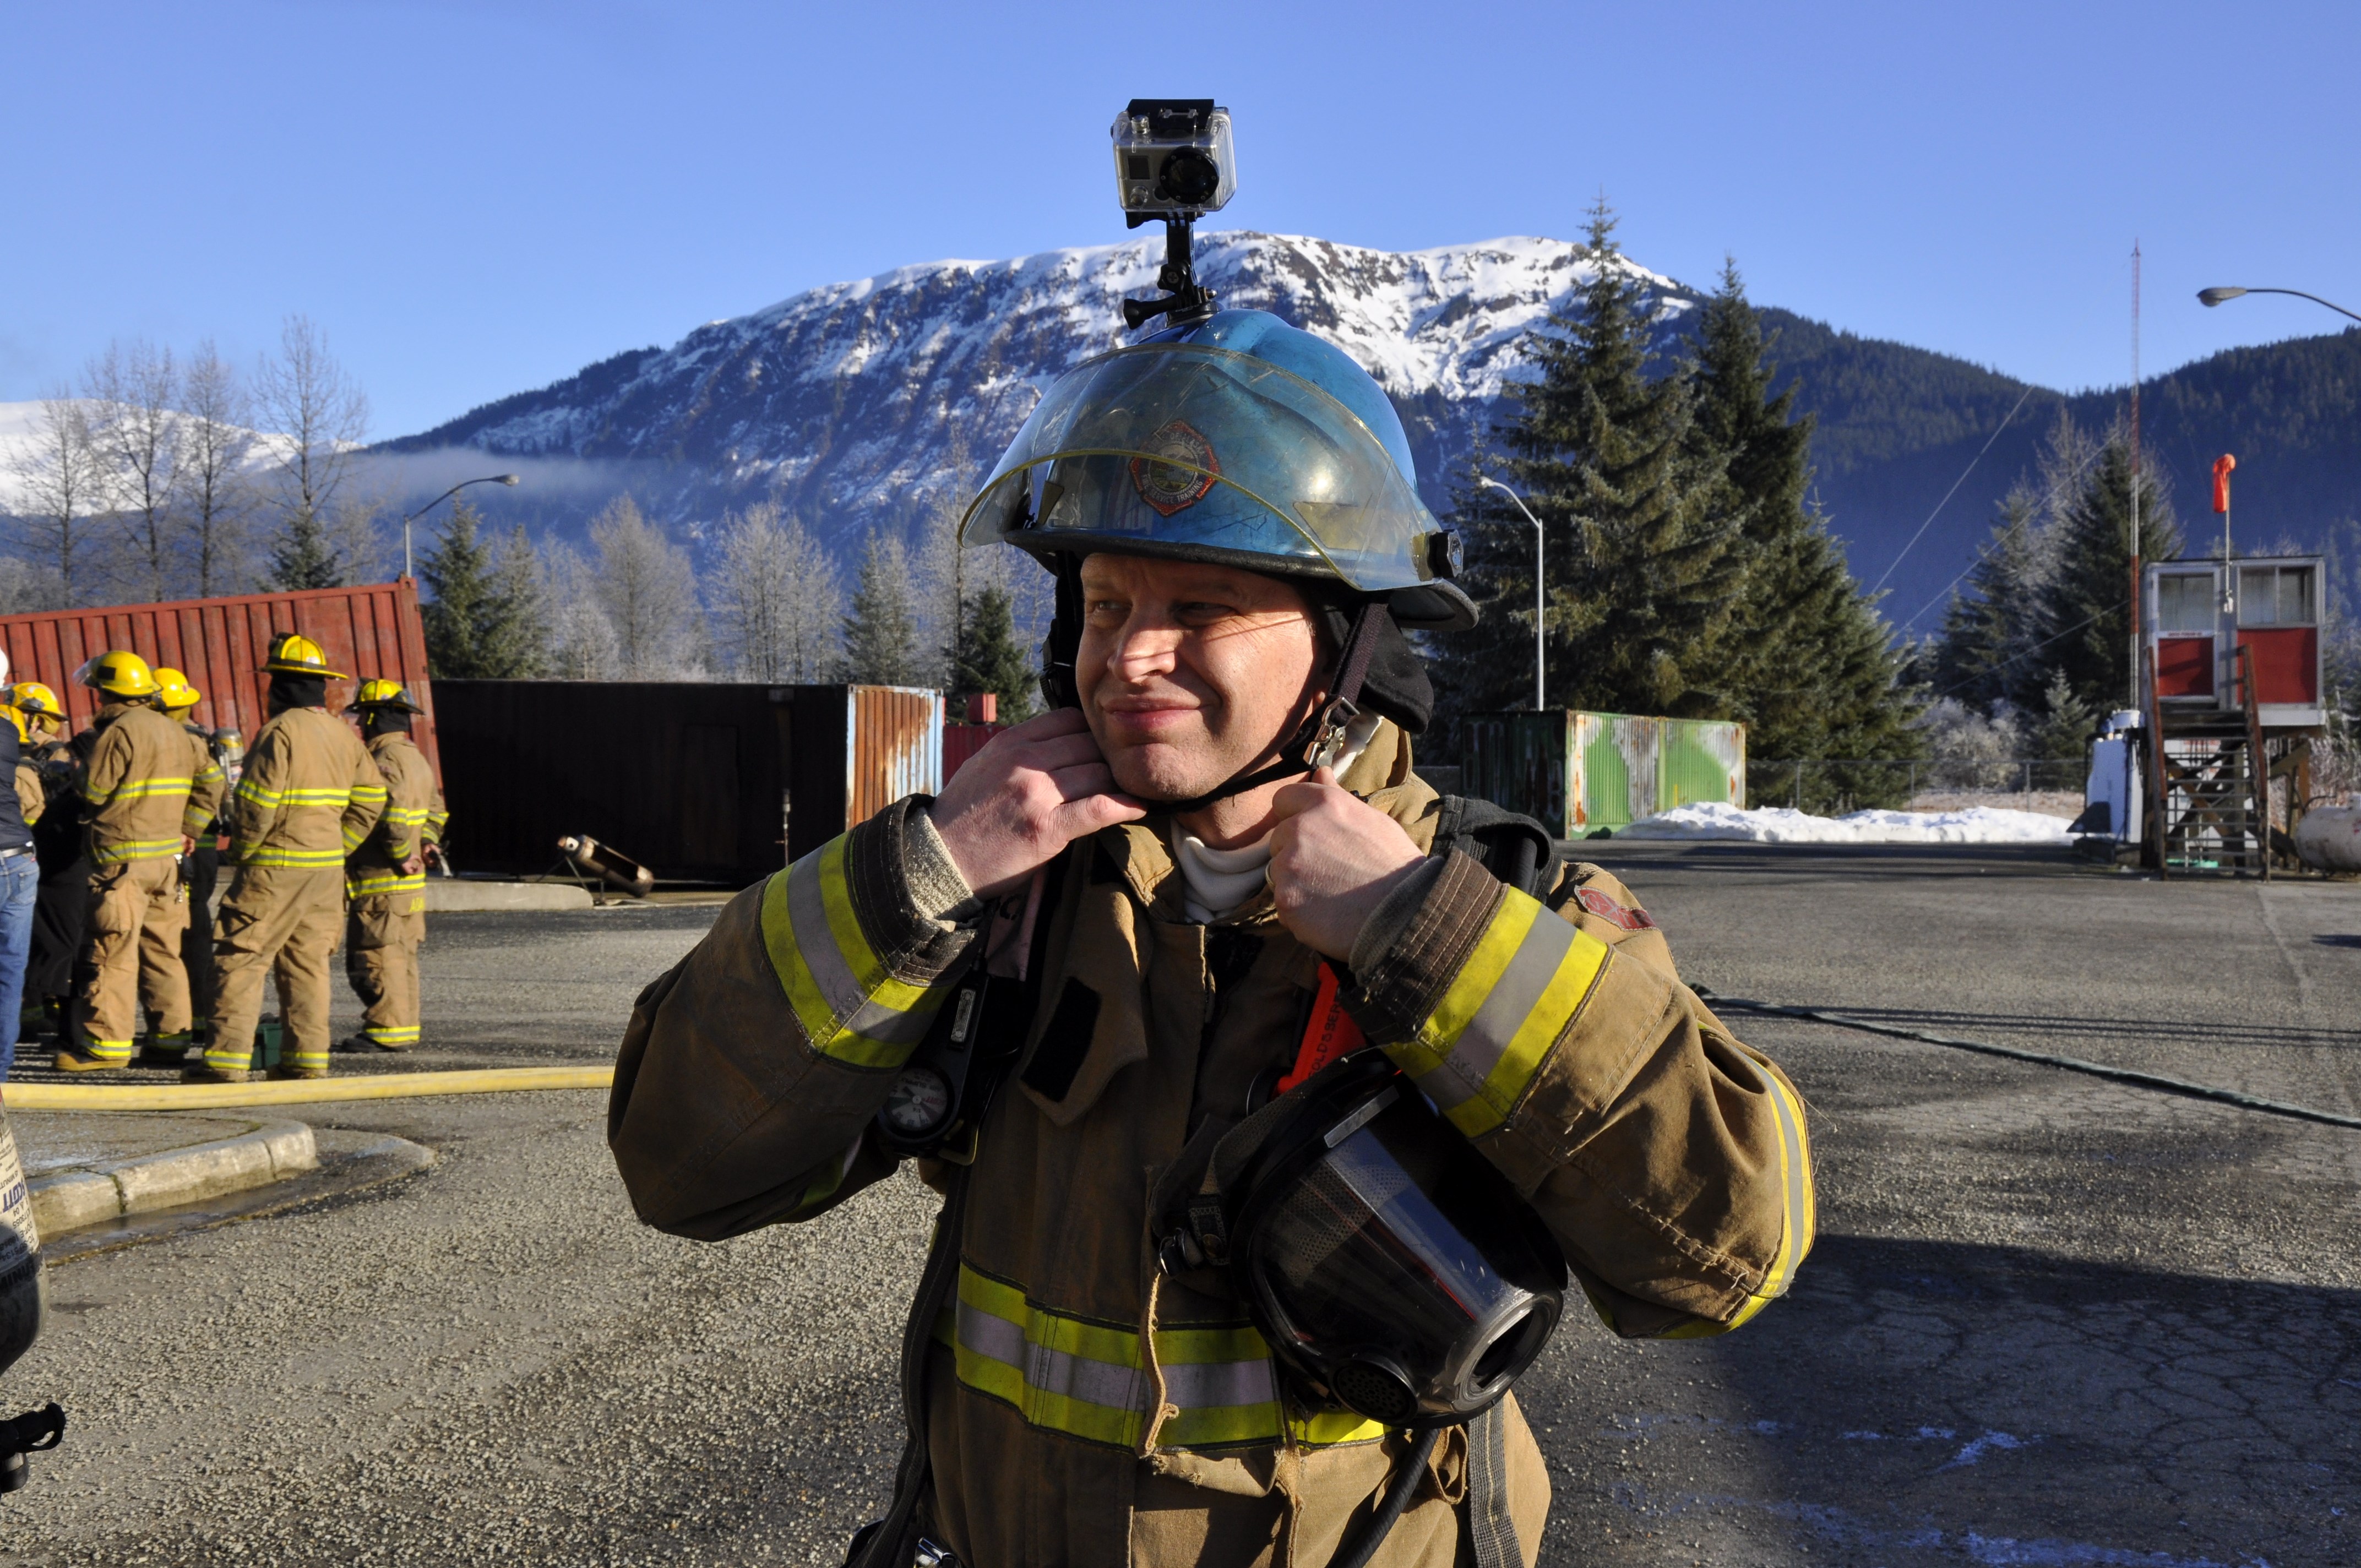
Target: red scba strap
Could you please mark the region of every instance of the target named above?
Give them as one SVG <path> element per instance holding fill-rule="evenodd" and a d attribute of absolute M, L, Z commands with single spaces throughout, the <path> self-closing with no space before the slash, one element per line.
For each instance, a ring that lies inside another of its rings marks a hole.
<path fill-rule="evenodd" d="M 1286 1093 L 1323 1069 L 1368 1044 L 1361 1030 L 1338 1000 L 1340 983 L 1334 967 L 1324 960 L 1319 965 L 1319 980 L 1309 1019 L 1292 1069 L 1276 1083 L 1274 1093 Z"/>

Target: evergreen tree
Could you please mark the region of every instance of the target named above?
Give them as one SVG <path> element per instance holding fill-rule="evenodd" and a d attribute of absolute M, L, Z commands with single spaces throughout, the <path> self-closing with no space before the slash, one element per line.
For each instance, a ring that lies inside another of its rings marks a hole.
<path fill-rule="evenodd" d="M 346 581 L 346 575 L 317 513 L 304 507 L 290 510 L 284 526 L 271 549 L 269 574 L 270 586 L 279 592 L 341 587 Z"/>
<path fill-rule="evenodd" d="M 433 596 L 421 607 L 431 677 L 453 679 L 515 679 L 538 677 L 547 667 L 547 629 L 530 544 L 520 527 L 497 556 L 479 536 L 478 513 L 463 500 L 456 501 L 437 543 L 420 561 L 421 578 Z"/>
<path fill-rule="evenodd" d="M 1702 311 L 1690 373 L 1697 408 L 1690 440 L 1700 471 L 1717 471 L 1711 510 L 1738 521 L 1747 568 L 1721 681 L 1730 702 L 1722 716 L 1746 720 L 1750 753 L 1769 759 L 1916 757 L 1918 739 L 1909 726 L 1917 710 L 1883 624 L 1808 497 L 1813 419 L 1795 416 L 1795 385 L 1774 391 L 1775 370 L 1759 314 L 1747 300 L 1735 262 L 1728 261 L 1719 289 Z M 1856 801 L 1883 794 L 1858 769 L 1844 785 Z"/>
<path fill-rule="evenodd" d="M 916 685 L 923 678 L 924 665 L 910 594 L 906 555 L 899 542 L 873 530 L 866 545 L 849 613 L 845 616 L 843 639 L 845 678 L 852 683 L 896 685 Z"/>
<path fill-rule="evenodd" d="M 1686 376 L 1649 378 L 1649 317 L 1646 287 L 1622 260 L 1604 199 L 1591 211 L 1588 239 L 1593 271 L 1574 309 L 1554 315 L 1525 347 L 1540 375 L 1517 389 L 1521 406 L 1500 433 L 1511 478 L 1543 523 L 1546 539 L 1548 698 L 1553 706 L 1677 716 L 1722 716 L 1731 706 L 1724 649 L 1744 577 L 1742 520 L 1727 510 L 1720 463 L 1693 440 L 1694 400 Z M 1512 707 L 1531 700 L 1524 674 L 1531 667 L 1533 540 L 1530 525 L 1498 492 L 1470 488 L 1457 510 L 1469 537 L 1472 588 L 1490 609 L 1476 631 L 1444 641 L 1453 666 L 1444 673 L 1451 700 L 1463 707 Z"/>
<path fill-rule="evenodd" d="M 2057 565 L 2042 600 L 2049 641 L 2040 656 L 2045 671 L 2062 670 L 2074 694 L 2095 711 L 2109 711 L 2129 700 L 2129 568 L 2131 462 L 2127 442 L 2111 438 L 2059 521 Z M 2178 554 L 2181 537 L 2168 498 L 2153 481 L 2142 485 L 2139 554 L 2147 561 Z"/>
<path fill-rule="evenodd" d="M 1990 714 L 1998 703 L 2028 709 L 2037 706 L 2031 699 L 2040 689 L 2045 577 L 2037 531 L 2037 501 L 2022 486 L 2004 498 L 1991 536 L 1968 575 L 1966 594 L 1953 593 L 1928 674 L 1938 690 Z"/>
<path fill-rule="evenodd" d="M 968 597 L 962 608 L 952 646 L 947 650 L 951 685 L 956 691 L 989 693 L 995 695 L 1000 722 L 1017 723 L 1030 717 L 1037 678 L 1015 631 L 1011 596 L 1004 587 L 989 586 Z"/>
<path fill-rule="evenodd" d="M 2079 761 L 2084 757 L 2088 740 L 2097 725 L 2097 710 L 2073 689 L 2064 669 L 2054 670 L 2043 694 L 2040 719 L 2031 728 L 2029 756 L 2058 761 Z"/>

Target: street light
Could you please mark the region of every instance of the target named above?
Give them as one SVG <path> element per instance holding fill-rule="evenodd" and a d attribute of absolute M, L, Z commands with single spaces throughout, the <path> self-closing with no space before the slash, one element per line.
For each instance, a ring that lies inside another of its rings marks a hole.
<path fill-rule="evenodd" d="M 1479 477 L 1479 486 L 1494 488 L 1508 496 L 1534 529 L 1536 535 L 1536 628 L 1535 709 L 1544 708 L 1544 599 L 1545 541 L 1542 523 L 1532 512 L 1521 497 L 1502 482 L 1488 477 Z"/>
<path fill-rule="evenodd" d="M 481 477 L 461 482 L 402 519 L 404 547 L 405 576 L 413 576 L 412 547 L 412 522 L 468 486 L 484 483 L 495 483 L 513 488 L 521 482 L 520 476 L 512 473 Z"/>
<path fill-rule="evenodd" d="M 2227 287 L 2217 286 L 2201 290 L 2197 297 L 2201 303 L 2208 307 L 2215 307 L 2226 302 L 2253 293 L 2286 294 L 2309 300 L 2361 323 L 2361 315 L 2320 297 L 2303 291 L 2285 289 Z"/>

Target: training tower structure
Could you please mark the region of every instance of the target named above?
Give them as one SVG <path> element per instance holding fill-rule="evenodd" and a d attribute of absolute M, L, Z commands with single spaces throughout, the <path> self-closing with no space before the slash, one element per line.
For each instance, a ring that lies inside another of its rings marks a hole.
<path fill-rule="evenodd" d="M 2216 872 L 2269 876 L 2273 853 L 2293 857 L 2291 835 L 2310 796 L 2310 742 L 2325 725 L 2320 625 L 2323 558 L 2300 555 L 2194 558 L 2147 563 L 2142 584 L 2140 674 L 2146 804 L 2142 861 L 2164 872 Z M 2283 810 L 2273 811 L 2274 783 L 2288 780 Z"/>

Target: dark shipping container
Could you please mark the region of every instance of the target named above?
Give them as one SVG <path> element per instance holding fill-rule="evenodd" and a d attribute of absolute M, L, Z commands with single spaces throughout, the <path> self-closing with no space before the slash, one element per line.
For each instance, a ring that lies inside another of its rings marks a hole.
<path fill-rule="evenodd" d="M 71 675 L 86 660 L 104 652 L 127 648 L 152 664 L 178 668 L 204 695 L 192 718 L 206 728 L 236 727 L 249 744 L 264 720 L 268 677 L 258 673 L 273 636 L 298 631 L 319 643 L 331 666 L 359 681 L 388 678 L 403 682 L 426 715 L 413 721 L 413 735 L 430 761 L 441 767 L 433 698 L 414 583 L 399 581 L 339 588 L 51 611 L 0 617 L 0 637 L 10 657 L 10 681 L 41 681 L 58 693 L 71 720 L 70 730 L 83 728 L 97 707 L 97 693 L 71 683 Z M 357 683 L 329 687 L 329 707 L 341 711 L 357 689 Z"/>
<path fill-rule="evenodd" d="M 751 884 L 905 795 L 938 791 L 942 771 L 942 697 L 931 691 L 876 686 L 453 680 L 438 686 L 454 860 L 463 870 L 540 873 L 558 861 L 557 839 L 585 833 L 646 864 L 663 880 Z"/>

